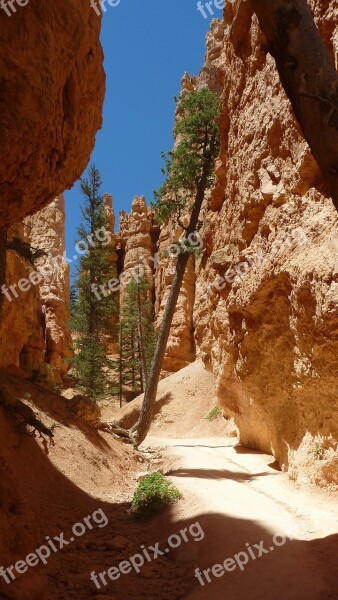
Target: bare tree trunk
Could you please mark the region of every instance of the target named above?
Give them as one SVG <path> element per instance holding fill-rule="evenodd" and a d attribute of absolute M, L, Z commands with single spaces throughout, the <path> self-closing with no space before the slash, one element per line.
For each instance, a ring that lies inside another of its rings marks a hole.
<path fill-rule="evenodd" d="M 159 381 L 172 321 L 188 260 L 190 255 L 187 253 L 181 253 L 178 257 L 173 281 L 170 290 L 160 328 L 155 351 L 146 385 L 145 393 L 140 416 L 138 421 L 130 430 L 130 436 L 135 445 L 140 445 L 147 435 L 150 427 L 153 415 L 158 385 Z M 196 196 L 190 220 L 189 225 L 186 231 L 186 236 L 195 232 L 202 203 L 204 198 L 205 188 L 204 182 L 202 182 Z"/>
<path fill-rule="evenodd" d="M 142 356 L 140 331 L 138 329 L 138 357 L 139 369 L 140 389 L 140 393 L 144 393 L 144 378 L 142 364 Z"/>
<path fill-rule="evenodd" d="M 135 370 L 135 332 L 134 325 L 132 325 L 131 332 L 131 360 L 132 366 L 132 384 L 133 394 L 137 393 L 136 392 Z"/>
<path fill-rule="evenodd" d="M 302 129 L 303 133 L 320 168 L 335 206 L 338 211 L 338 75 L 333 61 L 317 29 L 306 0 L 249 0 L 248 4 L 256 13 L 267 40 L 266 50 L 273 56 L 284 89 L 291 102 L 296 117 Z"/>

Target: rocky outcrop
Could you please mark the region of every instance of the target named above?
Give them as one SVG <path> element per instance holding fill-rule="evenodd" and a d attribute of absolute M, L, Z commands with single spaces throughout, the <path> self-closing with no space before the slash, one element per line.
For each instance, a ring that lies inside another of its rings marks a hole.
<path fill-rule="evenodd" d="M 284 470 L 289 468 L 291 476 L 333 486 L 338 483 L 337 455 L 338 409 L 334 386 L 334 364 L 338 349 L 336 336 L 338 296 L 337 277 L 337 217 L 331 199 L 326 196 L 319 170 L 292 114 L 289 102 L 280 84 L 273 59 L 262 50 L 264 39 L 254 16 L 246 40 L 236 40 L 232 26 L 236 8 L 227 3 L 220 57 L 223 73 L 221 125 L 222 147 L 216 171 L 217 181 L 204 210 L 204 225 L 201 232 L 204 244 L 204 253 L 196 268 L 197 281 L 194 309 L 195 338 L 198 353 L 215 375 L 218 399 L 228 414 L 235 416 L 242 444 L 274 454 Z M 336 56 L 338 49 L 332 7 L 311 3 L 322 34 L 331 52 Z"/>
<path fill-rule="evenodd" d="M 46 207 L 31 217 L 26 218 L 24 222 L 24 231 L 26 240 L 34 247 L 43 249 L 47 254 L 47 259 L 43 257 L 37 261 L 37 268 L 46 264 L 51 265 L 51 273 L 41 281 L 38 287 L 43 317 L 45 349 L 45 362 L 50 365 L 61 376 L 65 375 L 69 368 L 68 358 L 72 356 L 72 342 L 68 323 L 70 316 L 70 294 L 69 267 L 66 261 L 65 248 L 65 212 L 64 197 L 61 195 L 56 198 Z"/>
<path fill-rule="evenodd" d="M 337 274 L 337 216 L 331 199 L 326 195 L 319 169 L 302 135 L 280 83 L 273 59 L 264 52 L 264 37 L 255 18 L 245 24 L 249 31 L 245 37 L 240 26 L 234 24 L 238 2 L 226 4 L 223 22 L 214 21 L 207 37 L 206 61 L 198 77 L 183 76 L 182 91 L 207 86 L 221 96 L 221 152 L 217 162 L 215 184 L 202 209 L 203 226 L 200 232 L 203 242 L 203 256 L 190 265 L 182 288 L 167 350 L 164 370 L 177 370 L 199 355 L 215 376 L 217 397 L 227 416 L 234 416 L 240 432 L 240 441 L 247 446 L 274 454 L 282 469 L 289 470 L 291 477 L 333 487 L 338 484 L 337 451 L 338 427 L 338 409 L 334 386 L 338 297 Z M 160 322 L 174 267 L 166 253 L 170 244 L 179 240 L 182 230 L 171 223 L 162 229 L 159 242 L 159 262 L 156 272 L 156 315 Z M 326 7 L 312 1 L 311 5 L 322 36 L 337 61 L 338 54 L 338 30 L 333 17 L 332 2 Z"/>
<path fill-rule="evenodd" d="M 153 276 L 155 260 L 154 255 L 157 251 L 156 244 L 158 235 L 156 226 L 153 221 L 153 215 L 151 209 L 148 208 L 144 196 L 136 196 L 132 202 L 131 212 L 128 214 L 122 210 L 120 214 L 120 228 L 117 235 L 120 254 L 121 287 L 122 291 L 125 285 L 133 275 L 133 270 L 140 266 L 140 273 L 144 273 L 152 287 L 153 285 Z"/>
<path fill-rule="evenodd" d="M 34 266 L 16 251 L 7 250 L 7 263 L 6 292 L 3 296 L 2 315 L 0 327 L 1 331 L 0 367 L 17 366 L 30 375 L 46 378 L 58 384 L 69 368 L 68 358 L 72 356 L 70 332 L 68 328 L 70 295 L 69 284 L 69 267 L 65 259 L 65 218 L 64 199 L 62 195 L 53 200 L 49 205 L 34 215 L 25 219 L 23 223 L 11 228 L 11 238 L 19 238 L 35 249 L 43 250 L 45 255 L 35 260 Z"/>
<path fill-rule="evenodd" d="M 193 255 L 189 260 L 179 296 L 168 342 L 163 367 L 165 372 L 174 372 L 186 366 L 196 358 L 196 354 L 193 317 L 196 278 L 195 271 L 195 260 Z M 185 73 L 181 81 L 182 93 L 203 87 L 207 87 L 216 93 L 220 94 L 222 90 L 224 81 L 224 70 L 222 62 L 222 54 L 224 30 L 223 24 L 218 21 L 213 21 L 206 40 L 206 54 L 205 63 L 198 77 L 192 77 Z M 155 283 L 155 311 L 157 322 L 157 327 L 159 327 L 171 285 L 175 269 L 175 249 L 170 250 L 170 246 L 177 244 L 183 232 L 182 228 L 170 222 L 170 225 L 162 228 L 159 240 L 159 261 L 156 272 Z"/>
<path fill-rule="evenodd" d="M 101 125 L 104 88 L 103 55 L 99 40 L 101 19 L 92 8 L 87 0 L 58 0 L 57 11 L 52 3 L 42 3 L 38 0 L 30 0 L 24 8 L 14 3 L 16 12 L 9 17 L 3 8 L 0 12 L 0 35 L 2 51 L 0 62 L 1 81 L 0 96 L 0 150 L 1 154 L 0 177 L 1 202 L 0 207 L 0 229 L 16 222 L 25 216 L 35 212 L 73 184 L 80 177 L 88 162 L 93 147 L 96 132 Z"/>
<path fill-rule="evenodd" d="M 191 256 L 188 262 L 173 319 L 162 369 L 167 373 L 172 373 L 185 367 L 196 358 L 194 334 L 193 329 L 193 311 L 195 296 L 195 258 Z M 155 311 L 157 328 L 159 328 L 165 308 L 175 271 L 176 264 L 175 257 L 175 246 L 179 241 L 183 230 L 179 227 L 167 226 L 162 228 L 159 240 L 158 263 L 155 278 Z"/>

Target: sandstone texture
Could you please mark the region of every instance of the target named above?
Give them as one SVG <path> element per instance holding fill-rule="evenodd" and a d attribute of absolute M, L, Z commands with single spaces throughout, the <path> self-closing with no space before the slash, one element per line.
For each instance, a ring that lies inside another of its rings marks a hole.
<path fill-rule="evenodd" d="M 196 358 L 196 342 L 194 333 L 195 327 L 193 315 L 196 287 L 195 257 L 191 256 L 188 263 L 174 316 L 165 356 L 163 368 L 165 372 L 174 372 L 186 366 Z M 218 21 L 213 21 L 206 39 L 206 52 L 205 63 L 198 77 L 189 76 L 186 72 L 181 80 L 182 93 L 207 86 L 216 93 L 221 93 L 224 80 L 224 67 L 222 63 L 222 54 L 224 31 L 224 26 Z M 155 278 L 155 311 L 158 328 L 159 327 L 170 289 L 175 269 L 175 244 L 179 249 L 179 242 L 184 230 L 171 222 L 169 225 L 162 227 L 159 240 L 159 258 Z"/>
<path fill-rule="evenodd" d="M 234 23 L 236 5 L 226 7 L 222 43 L 219 35 L 212 41 L 212 31 L 222 26 L 214 25 L 208 40 L 207 61 L 200 75 L 205 83 L 216 90 L 214 72 L 207 64 L 215 46 L 216 70 L 222 65 L 223 74 L 216 78 L 223 83 L 221 94 L 222 106 L 220 119 L 222 142 L 220 158 L 217 165 L 215 186 L 204 208 L 202 235 L 204 244 L 203 258 L 196 264 L 196 289 L 193 315 L 197 352 L 215 375 L 218 399 L 227 413 L 235 418 L 243 445 L 274 453 L 283 470 L 289 468 L 293 478 L 311 481 L 321 485 L 335 486 L 338 482 L 337 454 L 338 408 L 336 395 L 337 319 L 338 294 L 337 275 L 337 216 L 331 199 L 326 196 L 318 168 L 293 116 L 288 99 L 281 87 L 273 59 L 260 49 L 265 40 L 254 16 L 245 38 L 237 38 Z M 322 35 L 333 55 L 337 57 L 338 41 L 332 1 L 327 5 L 310 2 Z"/>
<path fill-rule="evenodd" d="M 167 226 L 160 227 L 155 223 L 152 210 L 147 207 L 145 198 L 136 196 L 133 200 L 131 212 L 127 214 L 124 210 L 120 214 L 120 228 L 117 235 L 119 256 L 121 288 L 122 297 L 125 286 L 136 273 L 138 266 L 142 269 L 150 284 L 149 296 L 154 303 L 155 327 L 159 329 L 163 313 L 173 277 L 175 266 L 175 260 L 168 253 L 169 246 L 178 241 L 182 231 L 179 227 Z M 193 309 L 195 289 L 195 275 L 194 260 L 192 256 L 188 264 L 175 314 L 167 347 L 163 368 L 164 373 L 174 372 L 186 366 L 195 359 L 195 347 L 193 335 Z"/>
<path fill-rule="evenodd" d="M 155 262 L 156 244 L 158 235 L 157 231 L 158 229 L 153 220 L 152 210 L 147 207 L 146 201 L 144 196 L 136 196 L 132 202 L 131 212 L 128 214 L 122 210 L 120 214 L 120 228 L 117 236 L 120 259 L 121 289 L 122 293 L 125 286 L 136 273 L 138 268 L 140 268 L 140 274 L 145 276 L 148 280 L 151 286 L 150 291 L 150 295 L 152 294 L 154 266 Z"/>
<path fill-rule="evenodd" d="M 178 371 L 196 359 L 195 344 L 193 329 L 193 311 L 195 296 L 195 258 L 191 256 L 188 262 L 173 319 L 163 365 L 163 370 L 168 373 Z M 159 261 L 157 266 L 155 278 L 156 292 L 155 312 L 157 328 L 159 328 L 165 308 L 175 271 L 176 262 L 174 257 L 176 250 L 175 246 L 179 247 L 179 241 L 183 231 L 180 227 L 167 226 L 162 228 L 159 240 Z"/>
<path fill-rule="evenodd" d="M 6 368 L 15 365 L 30 375 L 39 376 L 58 384 L 69 369 L 68 358 L 72 356 L 70 332 L 68 328 L 70 295 L 69 284 L 69 267 L 65 259 L 65 220 L 64 199 L 62 195 L 31 217 L 27 217 L 22 224 L 13 226 L 10 231 L 10 238 L 18 237 L 35 249 L 42 249 L 46 254 L 36 260 L 34 267 L 14 250 L 7 251 L 7 268 L 6 281 L 7 289 L 16 284 L 15 293 L 10 292 L 10 299 L 3 295 L 2 315 L 0 326 L 1 335 L 0 366 Z M 40 273 L 26 291 L 19 290 L 18 283 L 24 279 L 31 281 L 33 271 Z"/>
<path fill-rule="evenodd" d="M 99 39 L 101 21 L 87 0 L 58 0 L 57 8 L 51 3 L 44 3 L 39 0 L 30 0 L 27 6 L 21 7 L 15 4 L 17 10 L 9 19 L 4 10 L 0 10 L 0 36 L 2 51 L 0 61 L 1 84 L 0 93 L 0 149 L 1 153 L 0 180 L 1 201 L 0 206 L 0 229 L 16 222 L 25 216 L 35 212 L 72 185 L 81 175 L 87 164 L 94 145 L 95 135 L 102 122 L 102 108 L 105 85 L 103 66 L 103 55 Z"/>
<path fill-rule="evenodd" d="M 237 3 L 225 5 L 224 21 L 214 21 L 207 37 L 207 50 L 205 63 L 198 77 L 183 76 L 182 91 L 207 86 L 221 96 L 221 151 L 216 166 L 215 184 L 202 209 L 203 256 L 190 264 L 182 289 L 167 351 L 164 369 L 173 371 L 193 360 L 196 354 L 215 375 L 217 397 L 227 416 L 234 417 L 240 432 L 240 442 L 252 448 L 273 453 L 281 467 L 293 478 L 331 487 L 338 485 L 337 450 L 338 428 L 337 381 L 336 377 L 338 284 L 338 228 L 336 210 L 327 194 L 318 168 L 294 118 L 289 101 L 282 89 L 273 59 L 263 51 L 264 38 L 255 16 L 246 23 L 236 23 Z M 179 239 L 182 230 L 171 223 L 162 229 L 159 244 L 159 262 L 156 272 L 156 316 L 160 321 L 174 266 L 164 253 L 169 245 Z M 327 5 L 310 2 L 320 33 L 338 62 L 338 32 L 332 2 Z"/>

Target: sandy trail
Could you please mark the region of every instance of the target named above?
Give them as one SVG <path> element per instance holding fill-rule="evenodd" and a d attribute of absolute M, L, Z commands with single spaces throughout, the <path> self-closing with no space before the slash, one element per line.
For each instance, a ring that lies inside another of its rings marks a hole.
<path fill-rule="evenodd" d="M 190 592 L 181 596 L 190 600 L 200 600 L 206 598 L 240 600 L 298 600 L 303 597 L 309 600 L 333 600 L 338 598 L 338 523 L 336 502 L 325 494 L 315 490 L 301 489 L 288 480 L 287 476 L 272 467 L 273 457 L 237 446 L 233 438 L 186 439 L 148 438 L 145 445 L 155 447 L 166 447 L 165 454 L 174 465 L 170 477 L 173 482 L 184 494 L 184 498 L 172 509 L 171 524 L 172 533 L 179 529 L 179 524 L 199 521 L 205 533 L 205 538 L 199 542 L 191 541 L 175 551 L 177 561 L 186 565 L 188 578 L 192 576 L 197 567 L 202 571 L 218 564 L 242 551 L 248 551 L 246 544 L 250 545 L 255 558 L 249 558 L 242 571 L 237 563 L 233 571 L 217 572 L 217 578 L 209 570 L 210 583 L 205 576 L 201 576 L 202 585 L 194 577 Z M 292 537 L 292 541 L 278 538 L 275 544 L 272 536 L 285 533 Z M 264 552 L 258 548 L 263 540 Z M 232 569 L 234 563 L 227 563 Z M 239 560 L 246 561 L 242 555 Z"/>

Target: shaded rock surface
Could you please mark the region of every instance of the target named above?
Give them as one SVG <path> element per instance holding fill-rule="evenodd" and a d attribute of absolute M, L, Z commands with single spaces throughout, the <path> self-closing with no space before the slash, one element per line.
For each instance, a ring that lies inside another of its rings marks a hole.
<path fill-rule="evenodd" d="M 101 20 L 86 0 L 59 0 L 56 9 L 53 4 L 30 0 L 26 7 L 16 6 L 16 13 L 9 18 L 4 11 L 0 10 L 0 36 L 2 51 L 0 59 L 1 86 L 0 93 L 0 149 L 2 158 L 0 168 L 0 229 L 36 211 L 72 185 L 81 175 L 87 164 L 94 145 L 95 135 L 102 122 L 102 107 L 105 85 L 103 67 L 103 55 L 99 39 Z"/>
<path fill-rule="evenodd" d="M 45 255 L 38 258 L 33 266 L 14 250 L 7 250 L 7 271 L 6 284 L 10 297 L 3 297 L 2 316 L 0 323 L 1 338 L 0 355 L 0 367 L 8 367 L 14 365 L 35 376 L 42 376 L 57 384 L 69 369 L 68 358 L 72 356 L 70 332 L 68 328 L 70 295 L 69 284 L 69 267 L 65 259 L 65 220 L 64 199 L 62 194 L 39 212 L 11 228 L 10 234 L 12 238 L 16 237 L 33 247 L 44 251 Z M 14 291 L 9 287 L 13 285 Z"/>

